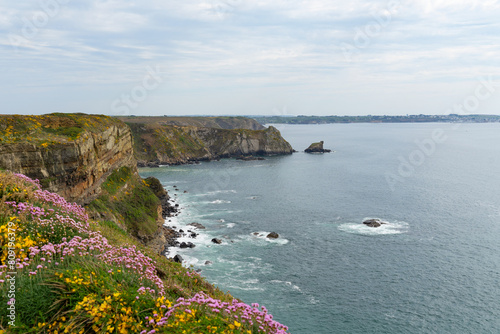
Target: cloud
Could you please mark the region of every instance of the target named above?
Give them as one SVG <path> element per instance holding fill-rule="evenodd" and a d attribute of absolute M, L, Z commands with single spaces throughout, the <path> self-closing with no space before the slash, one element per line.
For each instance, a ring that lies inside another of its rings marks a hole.
<path fill-rule="evenodd" d="M 165 114 L 164 105 L 176 106 L 177 113 L 205 113 L 237 110 L 241 113 L 267 113 L 274 108 L 293 103 L 301 108 L 314 103 L 316 112 L 330 113 L 339 109 L 346 113 L 401 113 L 401 99 L 391 92 L 402 90 L 412 104 L 410 108 L 417 111 L 432 104 L 443 105 L 447 100 L 432 92 L 453 86 L 457 91 L 466 90 L 478 76 L 497 72 L 500 60 L 500 46 L 496 42 L 500 29 L 497 19 L 500 12 L 499 1 L 449 0 L 385 0 L 367 1 L 277 0 L 273 1 L 213 0 L 145 0 L 141 2 L 126 0 L 98 0 L 27 2 L 4 0 L 0 5 L 0 51 L 4 68 L 0 86 L 3 91 L 18 92 L 7 96 L 7 105 L 15 112 L 31 112 L 34 106 L 44 112 L 65 108 L 72 110 L 80 108 L 70 103 L 81 103 L 97 112 L 110 112 L 109 105 L 120 94 L 128 91 L 141 81 L 148 66 L 160 66 L 165 81 L 136 112 Z M 380 100 L 380 96 L 392 96 L 396 107 L 391 108 L 389 99 L 380 110 L 365 110 L 371 105 L 361 100 Z M 353 56 L 347 59 L 341 45 L 350 45 Z M 50 12 L 43 3 L 57 3 Z M 421 102 L 423 96 L 429 96 L 425 103 Z M 296 110 L 303 115 L 308 110 Z M 29 96 L 29 101 L 18 97 Z M 253 97 L 254 104 L 247 103 Z"/>

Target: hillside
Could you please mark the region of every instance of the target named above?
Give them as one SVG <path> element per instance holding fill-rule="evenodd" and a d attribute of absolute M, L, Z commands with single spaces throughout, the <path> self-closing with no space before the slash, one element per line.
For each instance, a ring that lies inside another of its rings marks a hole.
<path fill-rule="evenodd" d="M 108 221 L 92 221 L 82 207 L 69 203 L 56 194 L 41 190 L 39 183 L 19 174 L 0 172 L 0 287 L 2 291 L 0 299 L 0 333 L 229 333 L 285 333 L 286 328 L 273 320 L 264 307 L 246 305 L 215 288 L 196 273 L 182 267 L 153 252 L 122 231 L 118 226 Z"/>

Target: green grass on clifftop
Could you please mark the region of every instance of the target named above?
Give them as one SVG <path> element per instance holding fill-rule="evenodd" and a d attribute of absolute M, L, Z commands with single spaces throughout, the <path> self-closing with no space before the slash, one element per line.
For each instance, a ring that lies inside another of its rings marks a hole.
<path fill-rule="evenodd" d="M 30 143 L 46 147 L 50 145 L 79 139 L 81 134 L 85 131 L 97 133 L 109 128 L 110 124 L 117 124 L 122 122 L 109 116 L 99 115 L 75 114 L 54 113 L 46 115 L 0 115 L 0 144 L 21 143 Z"/>

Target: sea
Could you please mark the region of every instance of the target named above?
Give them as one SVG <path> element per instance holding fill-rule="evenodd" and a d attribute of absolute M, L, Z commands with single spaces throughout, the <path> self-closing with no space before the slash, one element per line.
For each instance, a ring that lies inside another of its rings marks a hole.
<path fill-rule="evenodd" d="M 193 165 L 173 166 L 139 170 L 143 177 L 156 176 L 182 210 L 178 216 L 166 219 L 168 225 L 200 234 L 195 238 L 183 237 L 180 241 L 192 241 L 197 247 L 190 249 L 171 248 L 170 255 L 180 254 L 185 260 L 184 265 L 197 270 L 213 284 L 247 303 L 258 303 L 267 307 L 276 320 L 288 326 L 292 334 L 366 333 L 500 333 L 500 124 L 405 123 L 399 124 L 276 125 L 282 134 L 298 152 L 292 155 L 268 157 L 263 161 L 243 161 L 227 159 Z M 308 154 L 303 152 L 310 144 L 321 140 L 332 153 Z M 367 218 L 377 218 L 387 223 L 377 228 L 361 224 Z M 279 233 L 279 239 L 266 238 L 270 232 Z M 200 223 L 207 229 L 197 229 L 187 224 Z M 212 238 L 220 238 L 223 244 L 213 244 Z"/>

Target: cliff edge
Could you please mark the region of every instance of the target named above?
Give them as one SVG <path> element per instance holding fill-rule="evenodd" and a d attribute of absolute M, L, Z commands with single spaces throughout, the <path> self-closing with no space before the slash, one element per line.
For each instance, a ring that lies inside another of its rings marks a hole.
<path fill-rule="evenodd" d="M 134 156 L 132 135 L 129 127 L 121 121 L 108 116 L 79 114 L 51 114 L 38 116 L 0 115 L 0 168 L 23 174 L 31 178 L 39 180 L 44 190 L 58 193 L 68 201 L 87 206 L 88 211 L 92 219 L 110 222 L 124 232 L 136 238 L 143 244 L 152 247 L 157 253 L 162 253 L 173 232 L 163 226 L 165 214 L 172 211 L 168 202 L 168 194 L 161 194 L 163 201 L 148 187 L 152 182 L 143 182 L 138 173 Z"/>
<path fill-rule="evenodd" d="M 182 126 L 151 122 L 145 123 L 135 123 L 128 123 L 133 133 L 135 153 L 137 160 L 143 163 L 153 162 L 159 164 L 182 164 L 192 161 L 210 160 L 248 155 L 278 155 L 293 154 L 293 147 L 283 138 L 278 130 L 272 126 L 261 130 L 257 130 L 242 128 L 227 129 L 216 127 Z M 242 126 L 248 125 L 246 119 L 242 119 Z M 232 126 L 239 126 L 236 122 Z"/>
<path fill-rule="evenodd" d="M 0 167 L 9 170 L 24 174 L 34 179 L 39 179 L 42 183 L 43 188 L 61 195 L 69 201 L 81 204 L 88 204 L 99 195 L 101 184 L 112 171 L 121 167 L 135 168 L 136 163 L 133 154 L 132 134 L 129 127 L 124 123 L 111 117 L 99 115 L 71 114 L 52 114 L 37 116 L 0 115 Z"/>

